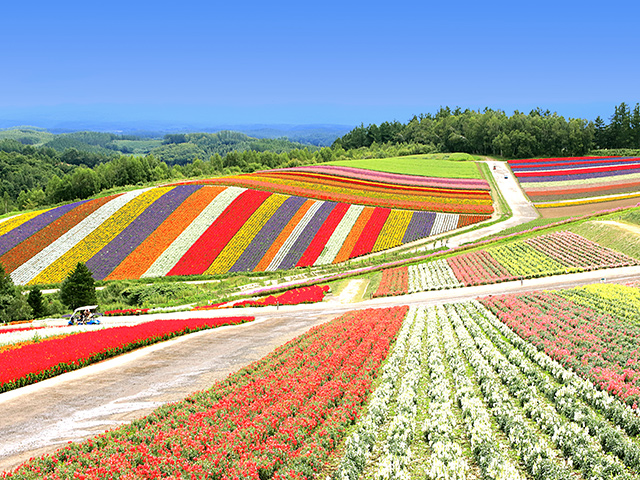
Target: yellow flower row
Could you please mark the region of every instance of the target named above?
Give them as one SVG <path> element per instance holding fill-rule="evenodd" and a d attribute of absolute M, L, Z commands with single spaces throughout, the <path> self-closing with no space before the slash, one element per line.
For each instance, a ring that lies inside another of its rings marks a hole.
<path fill-rule="evenodd" d="M 152 189 L 138 196 L 126 204 L 72 248 L 36 276 L 29 284 L 38 284 L 60 282 L 73 270 L 78 262 L 84 263 L 96 254 L 120 233 L 143 212 L 150 205 L 174 187 L 161 187 Z"/>
<path fill-rule="evenodd" d="M 585 199 L 571 200 L 562 202 L 546 203 L 535 203 L 536 208 L 550 208 L 580 205 L 594 203 L 600 203 L 610 201 L 624 200 L 626 199 L 640 197 L 640 193 L 632 193 L 634 194 L 618 195 L 614 195 L 603 197 Z"/>
<path fill-rule="evenodd" d="M 383 227 L 379 234 L 377 239 L 372 249 L 372 252 L 377 252 L 386 249 L 392 248 L 401 245 L 405 233 L 413 216 L 413 212 L 405 210 L 392 210 Z"/>
<path fill-rule="evenodd" d="M 236 262 L 251 243 L 262 228 L 289 196 L 277 194 L 271 194 L 264 202 L 241 228 L 232 239 L 224 248 L 205 273 L 208 274 L 215 274 L 226 273 Z"/>
<path fill-rule="evenodd" d="M 26 213 L 7 220 L 1 223 L 0 224 L 0 236 L 5 234 L 14 229 L 25 223 L 35 217 L 43 213 L 48 211 L 50 209 L 42 210 Z"/>

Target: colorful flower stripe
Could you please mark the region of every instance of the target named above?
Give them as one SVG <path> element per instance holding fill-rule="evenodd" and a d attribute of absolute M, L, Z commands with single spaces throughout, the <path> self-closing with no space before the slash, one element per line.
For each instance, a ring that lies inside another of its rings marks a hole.
<path fill-rule="evenodd" d="M 238 196 L 246 190 L 235 187 L 225 187 L 213 192 L 215 194 L 209 203 L 198 215 L 175 239 L 167 249 L 163 251 L 160 255 L 149 268 L 141 277 L 152 277 L 165 276 L 178 262 L 186 253 L 189 249 L 209 227 Z"/>
<path fill-rule="evenodd" d="M 450 178 L 417 176 L 374 171 L 359 168 L 327 165 L 312 165 L 279 169 L 274 171 L 298 171 L 329 174 L 343 177 L 382 182 L 387 183 L 401 185 L 429 186 L 438 188 L 471 189 L 490 190 L 489 183 L 483 179 Z"/>
<path fill-rule="evenodd" d="M 303 184 L 325 185 L 329 187 L 356 188 L 361 191 L 374 192 L 386 192 L 391 189 L 397 193 L 402 193 L 408 195 L 427 195 L 457 198 L 463 198 L 467 196 L 486 198 L 489 192 L 472 189 L 462 189 L 440 188 L 421 186 L 413 186 L 387 183 L 368 180 L 362 180 L 343 178 L 325 174 L 298 172 L 285 172 L 274 170 L 272 171 L 249 174 L 252 179 L 269 181 L 280 180 L 289 180 Z"/>
<path fill-rule="evenodd" d="M 167 274 L 171 276 L 176 275 L 191 275 L 204 273 L 228 243 L 268 197 L 273 194 L 252 190 L 245 190 L 223 211 Z"/>
<path fill-rule="evenodd" d="M 560 186 L 555 186 L 550 188 L 540 189 L 533 188 L 526 191 L 529 197 L 548 197 L 565 195 L 569 195 L 575 198 L 584 194 L 590 194 L 597 193 L 603 195 L 621 193 L 625 190 L 636 191 L 640 189 L 640 179 L 633 182 L 607 182 L 595 184 L 587 187 L 572 188 L 568 188 Z"/>
<path fill-rule="evenodd" d="M 401 245 L 403 239 L 412 217 L 413 212 L 404 210 L 392 210 L 381 231 L 372 249 L 372 252 L 376 252 Z"/>
<path fill-rule="evenodd" d="M 492 217 L 484 215 L 459 215 L 459 219 L 458 223 L 457 228 L 460 228 L 488 220 Z"/>
<path fill-rule="evenodd" d="M 271 194 L 259 207 L 255 212 L 242 226 L 238 232 L 226 245 L 205 273 L 213 275 L 227 272 L 235 263 L 251 243 L 262 228 L 284 202 L 289 197 L 277 194 Z M 237 201 L 240 201 L 242 197 L 239 197 Z"/>
<path fill-rule="evenodd" d="M 588 204 L 622 200 L 640 197 L 640 193 L 636 193 L 632 194 L 610 195 L 605 197 L 589 198 L 584 198 L 580 199 L 563 201 L 559 202 L 554 202 L 536 203 L 536 208 L 553 208 L 569 206 L 584 205 Z"/>
<path fill-rule="evenodd" d="M 105 203 L 88 217 L 84 219 L 64 234 L 14 270 L 11 275 L 14 283 L 24 285 L 31 281 L 60 257 L 66 253 L 90 234 L 123 206 L 148 190 L 136 190 L 113 198 L 109 201 Z"/>
<path fill-rule="evenodd" d="M 197 186 L 179 186 L 167 191 L 147 208 L 117 236 L 86 262 L 87 266 L 96 280 L 102 280 L 108 275 L 148 237 L 180 204 L 197 189 Z"/>
<path fill-rule="evenodd" d="M 18 227 L 41 214 L 49 211 L 45 209 L 46 210 L 41 210 L 27 213 L 16 216 L 9 219 L 1 223 L 0 224 L 0 235 L 4 235 L 14 229 Z"/>
<path fill-rule="evenodd" d="M 640 158 L 627 158 L 625 159 L 602 159 L 580 162 L 581 161 L 571 162 L 545 162 L 537 164 L 531 164 L 526 166 L 510 165 L 514 173 L 519 174 L 525 172 L 548 171 L 587 168 L 591 168 L 595 166 L 615 166 L 636 164 L 640 162 Z"/>
<path fill-rule="evenodd" d="M 640 173 L 625 174 L 623 175 L 618 175 L 611 177 L 607 177 L 587 179 L 573 179 L 561 181 L 553 180 L 554 181 L 534 182 L 530 183 L 525 181 L 520 182 L 521 186 L 527 191 L 533 191 L 557 188 L 578 188 L 587 185 L 591 186 L 606 185 L 620 183 L 632 183 L 640 180 Z"/>
<path fill-rule="evenodd" d="M 370 253 L 385 223 L 391 212 L 391 209 L 387 208 L 375 208 L 360 237 L 355 244 L 353 250 L 351 251 L 350 258 L 353 258 Z"/>
<path fill-rule="evenodd" d="M 266 271 L 276 271 L 291 247 L 297 240 L 303 231 L 321 207 L 324 202 L 315 201 L 311 201 L 312 203 L 305 210 L 304 216 L 300 217 L 297 213 L 290 223 L 291 225 L 294 220 L 298 220 L 290 231 L 289 235 L 283 238 L 283 242 L 279 247 L 275 255 L 266 269 Z M 284 234 L 287 228 L 280 235 Z"/>
<path fill-rule="evenodd" d="M 336 205 L 334 202 L 319 202 L 317 210 L 313 208 L 309 210 L 308 219 L 303 219 L 292 233 L 291 238 L 286 240 L 283 246 L 282 254 L 280 251 L 277 257 L 282 255 L 282 259 L 274 269 L 290 269 L 296 266 L 296 265 L 313 239 L 313 238 Z M 315 211 L 312 216 L 311 211 Z"/>
<path fill-rule="evenodd" d="M 382 271 L 382 277 L 379 285 L 373 296 L 375 298 L 387 296 L 393 296 L 402 295 L 408 293 L 408 267 L 398 267 L 387 269 Z"/>
<path fill-rule="evenodd" d="M 460 198 L 455 198 L 449 195 L 445 197 L 398 194 L 391 189 L 387 192 L 376 192 L 369 195 L 363 194 L 361 190 L 354 188 L 335 187 L 314 183 L 295 182 L 290 180 L 259 178 L 241 177 L 226 177 L 217 179 L 179 183 L 199 183 L 233 185 L 284 194 L 303 196 L 319 200 L 414 210 L 427 210 L 456 213 L 489 214 L 493 213 L 492 201 L 488 192 L 482 199 L 472 199 L 467 196 Z"/>
<path fill-rule="evenodd" d="M 292 196 L 287 198 L 284 202 L 265 224 L 239 258 L 229 270 L 231 272 L 248 272 L 253 271 L 261 260 L 267 256 L 267 251 L 275 244 L 277 244 L 276 240 L 281 233 L 307 200 L 301 197 Z"/>
<path fill-rule="evenodd" d="M 231 318 L 211 318 L 176 320 L 158 320 L 131 326 L 123 326 L 78 333 L 60 338 L 47 339 L 15 349 L 7 350 L 0 353 L 0 392 L 13 389 L 70 371 L 113 356 L 178 335 L 218 326 L 241 323 L 254 320 L 254 317 L 233 317 Z"/>
<path fill-rule="evenodd" d="M 405 244 L 415 241 L 426 236 L 431 232 L 436 216 L 436 212 L 414 212 L 410 222 L 406 230 L 402 243 Z"/>
<path fill-rule="evenodd" d="M 605 168 L 596 170 L 594 169 L 580 169 L 572 171 L 564 171 L 553 174 L 546 172 L 542 175 L 538 174 L 541 172 L 535 172 L 537 175 L 523 177 L 517 176 L 518 179 L 525 178 L 527 183 L 532 183 L 545 182 L 550 180 L 558 181 L 562 181 L 580 179 L 599 179 L 609 177 L 615 177 L 623 175 L 634 174 L 640 173 L 640 164 L 638 165 L 631 165 L 629 169 L 617 169 Z M 593 171 L 586 171 L 588 170 L 595 170 Z"/>
<path fill-rule="evenodd" d="M 80 241 L 40 272 L 30 283 L 35 284 L 61 282 L 75 268 L 78 263 L 85 263 L 111 241 L 141 214 L 148 207 L 173 187 L 164 187 L 145 190 L 116 211 L 97 228 L 93 230 Z"/>
<path fill-rule="evenodd" d="M 375 210 L 373 207 L 365 207 L 356 221 L 353 227 L 332 263 L 340 263 L 350 259 L 351 258 L 351 254 L 357 242 L 368 223 Z"/>
<path fill-rule="evenodd" d="M 362 212 L 365 207 L 361 205 L 350 205 L 349 208 L 327 242 L 325 248 L 314 263 L 314 265 L 325 265 L 333 263 L 342 247 L 345 243 L 348 236 L 352 230 Z"/>
<path fill-rule="evenodd" d="M 315 235 L 313 237 L 311 242 L 298 262 L 295 266 L 303 267 L 312 265 L 316 262 L 328 243 L 328 242 L 342 220 L 349 209 L 350 205 L 341 203 L 336 205 Z"/>
<path fill-rule="evenodd" d="M 586 161 L 593 160 L 616 160 L 630 158 L 637 158 L 635 157 L 623 157 L 601 156 L 586 156 L 584 157 L 560 157 L 544 158 L 522 159 L 518 159 L 510 160 L 507 162 L 510 166 L 513 165 L 519 166 L 524 165 L 533 165 L 537 164 L 541 162 L 546 163 L 569 163 L 582 160 Z"/>
<path fill-rule="evenodd" d="M 306 200 L 294 214 L 279 234 L 274 242 L 270 245 L 265 254 L 254 269 L 254 271 L 267 271 L 267 268 L 271 265 L 282 248 L 285 241 L 289 238 L 291 234 L 297 226 L 307 214 L 307 213 L 317 202 L 310 200 Z"/>
<path fill-rule="evenodd" d="M 134 278 L 140 278 L 158 258 L 213 200 L 223 189 L 219 187 L 200 187 L 172 212 L 164 222 L 153 232 L 127 257 L 107 276 L 105 280 L 118 280 Z"/>
<path fill-rule="evenodd" d="M 34 234 L 0 257 L 0 262 L 4 267 L 6 272 L 10 273 L 28 260 L 36 255 L 46 247 L 54 242 L 68 231 L 106 203 L 116 197 L 110 196 L 86 202 L 82 202 L 75 208 Z"/>
<path fill-rule="evenodd" d="M 496 283 L 517 279 L 514 275 L 510 274 L 486 249 L 478 251 L 454 256 L 447 259 L 447 261 L 457 279 L 465 286 L 478 285 Z"/>
<path fill-rule="evenodd" d="M 457 214 L 453 214 L 437 213 L 434 222 L 430 235 L 434 236 L 439 234 L 453 230 L 457 228 L 459 217 Z"/>
<path fill-rule="evenodd" d="M 0 256 L 12 249 L 40 230 L 44 228 L 62 216 L 86 201 L 69 204 L 49 210 L 31 219 L 19 226 L 12 229 L 0 237 Z"/>

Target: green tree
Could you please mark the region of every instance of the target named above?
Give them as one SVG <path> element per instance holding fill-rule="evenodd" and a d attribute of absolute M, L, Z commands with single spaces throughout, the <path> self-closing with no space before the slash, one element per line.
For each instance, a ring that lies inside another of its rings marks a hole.
<path fill-rule="evenodd" d="M 0 263 L 0 323 L 5 323 L 13 321 L 23 320 L 27 319 L 30 313 L 28 304 L 24 297 L 15 286 L 10 276 L 6 274 L 4 268 Z"/>
<path fill-rule="evenodd" d="M 47 315 L 47 307 L 44 301 L 43 295 L 40 289 L 35 285 L 30 291 L 27 298 L 27 302 L 32 309 L 34 318 L 39 318 L 43 317 Z"/>
<path fill-rule="evenodd" d="M 63 282 L 60 291 L 61 301 L 72 310 L 82 306 L 96 304 L 97 300 L 94 280 L 92 276 L 92 272 L 88 269 L 84 263 L 78 262 L 74 270 Z"/>

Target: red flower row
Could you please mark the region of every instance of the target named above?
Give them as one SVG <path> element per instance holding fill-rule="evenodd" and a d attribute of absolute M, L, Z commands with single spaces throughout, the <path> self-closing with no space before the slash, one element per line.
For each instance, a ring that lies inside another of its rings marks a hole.
<path fill-rule="evenodd" d="M 234 317 L 232 318 L 213 318 L 174 320 L 158 320 L 131 326 L 123 326 L 79 333 L 63 337 L 45 339 L 37 343 L 27 344 L 20 348 L 0 352 L 0 392 L 10 390 L 70 371 L 125 352 L 179 335 L 199 330 L 252 321 L 254 317 Z"/>

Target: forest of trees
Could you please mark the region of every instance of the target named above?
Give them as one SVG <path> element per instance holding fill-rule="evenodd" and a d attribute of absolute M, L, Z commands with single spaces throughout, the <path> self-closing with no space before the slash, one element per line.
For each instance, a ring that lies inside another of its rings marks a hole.
<path fill-rule="evenodd" d="M 599 116 L 593 122 L 582 119 L 567 119 L 554 113 L 537 109 L 527 114 L 516 112 L 509 116 L 502 111 L 486 109 L 481 111 L 442 108 L 435 114 L 418 115 L 405 124 L 396 121 L 357 127 L 334 142 L 331 148 L 306 146 L 283 139 L 258 139 L 236 132 L 168 134 L 147 155 L 128 155 L 108 149 L 112 142 L 134 141 L 132 137 L 118 136 L 96 132 L 79 132 L 57 136 L 35 131 L 25 132 L 24 143 L 21 137 L 0 139 L 0 215 L 18 209 L 29 209 L 87 198 L 113 188 L 193 177 L 223 175 L 348 159 L 386 157 L 435 152 L 459 152 L 515 158 L 585 155 L 598 149 L 640 149 L 640 104 L 632 108 L 623 103 L 616 107 L 607 124 Z"/>
<path fill-rule="evenodd" d="M 448 107 L 441 108 L 437 113 L 415 116 L 405 124 L 396 121 L 357 127 L 334 142 L 333 147 L 340 147 L 346 150 L 368 148 L 375 144 L 417 144 L 426 146 L 437 152 L 463 152 L 482 155 L 494 155 L 510 158 L 516 158 L 584 155 L 595 149 L 640 148 L 640 105 L 636 104 L 633 110 L 625 103 L 621 103 L 615 110 L 608 125 L 599 116 L 593 122 L 582 119 L 568 119 L 546 110 L 536 109 L 527 114 L 515 111 L 510 117 L 504 111 L 487 109 L 482 112 L 459 108 L 452 110 Z"/>

